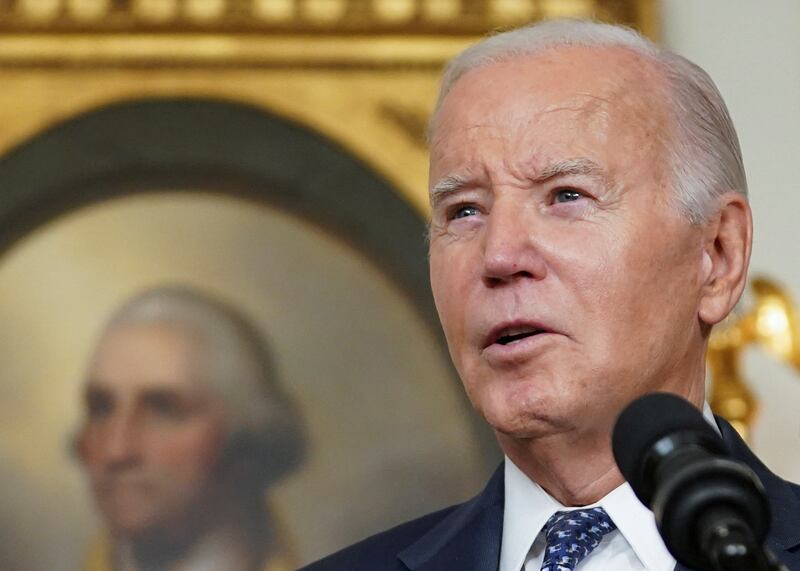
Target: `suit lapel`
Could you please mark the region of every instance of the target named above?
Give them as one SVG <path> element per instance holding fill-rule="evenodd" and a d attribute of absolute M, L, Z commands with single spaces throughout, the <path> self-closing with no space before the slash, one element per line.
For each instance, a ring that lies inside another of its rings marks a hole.
<path fill-rule="evenodd" d="M 790 484 L 773 473 L 757 458 L 729 423 L 720 417 L 715 417 L 723 438 L 730 449 L 735 459 L 742 461 L 754 471 L 764 486 L 772 512 L 772 525 L 767 541 L 767 547 L 784 563 L 792 569 L 800 568 L 800 554 L 789 551 L 800 544 L 800 500 Z M 679 562 L 674 571 L 692 571 Z"/>
<path fill-rule="evenodd" d="M 717 417 L 717 421 L 725 441 L 731 450 L 734 457 L 744 462 L 754 471 L 762 483 L 768 498 L 772 513 L 772 522 L 770 531 L 767 541 L 767 546 L 784 562 L 792 568 L 797 568 L 789 564 L 800 565 L 800 554 L 788 552 L 800 544 L 800 501 L 792 485 L 769 470 L 750 450 L 732 426 L 723 419 Z"/>
<path fill-rule="evenodd" d="M 484 490 L 476 497 L 455 509 L 430 531 L 409 547 L 398 554 L 398 558 L 409 570 L 416 571 L 496 571 L 498 567 L 502 534 L 504 501 L 504 472 L 502 464 L 492 477 Z M 790 484 L 774 474 L 753 454 L 731 426 L 723 419 L 716 417 L 724 440 L 730 448 L 734 457 L 748 465 L 757 475 L 763 484 L 773 510 L 773 521 L 767 545 L 779 559 L 791 568 L 800 568 L 800 553 L 789 552 L 800 544 L 800 500 Z M 678 562 L 674 571 L 693 571 Z"/>
<path fill-rule="evenodd" d="M 502 464 L 496 471 L 483 491 L 473 499 L 457 508 L 431 530 L 408 548 L 398 554 L 398 558 L 412 571 L 451 571 L 455 569 L 462 571 L 496 571 L 499 564 L 500 549 L 503 521 L 504 493 L 504 470 Z"/>

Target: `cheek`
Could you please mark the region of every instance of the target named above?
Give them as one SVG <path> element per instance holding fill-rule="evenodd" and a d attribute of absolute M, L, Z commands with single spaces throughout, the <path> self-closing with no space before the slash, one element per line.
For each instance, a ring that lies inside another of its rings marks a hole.
<path fill-rule="evenodd" d="M 623 309 L 617 305 L 625 283 L 631 279 L 629 261 L 625 259 L 625 245 L 623 236 L 611 234 L 591 226 L 586 232 L 564 233 L 554 234 L 553 245 L 548 253 L 547 261 L 552 273 L 553 289 L 549 291 L 563 307 L 581 308 L 581 313 L 587 313 L 603 320 L 610 318 L 609 311 L 619 311 Z"/>
<path fill-rule="evenodd" d="M 72 442 L 72 451 L 74 455 L 85 467 L 91 471 L 96 461 L 97 455 L 95 451 L 96 447 L 95 439 L 93 439 L 91 431 L 84 427 L 79 434 L 77 434 Z"/>
<path fill-rule="evenodd" d="M 103 473 L 109 462 L 107 453 L 108 445 L 105 431 L 97 427 L 88 426 L 83 428 L 73 441 L 73 450 L 75 455 L 81 462 L 87 471 L 91 474 Z"/>
<path fill-rule="evenodd" d="M 219 459 L 223 445 L 224 437 L 221 427 L 202 425 L 190 425 L 153 439 L 150 444 L 148 457 L 151 463 L 166 469 L 173 474 L 177 476 L 181 474 L 187 476 L 210 473 Z"/>
<path fill-rule="evenodd" d="M 444 262 L 446 257 L 439 249 L 432 249 L 430 256 L 430 277 L 431 287 L 436 307 L 439 314 L 442 325 L 446 332 L 451 321 L 454 316 L 452 311 L 454 306 L 452 283 L 453 277 L 453 268 Z"/>
<path fill-rule="evenodd" d="M 467 266 L 456 252 L 444 251 L 436 252 L 432 251 L 430 263 L 431 288 L 441 324 L 452 350 L 454 345 L 463 341 L 466 313 L 470 306 L 468 297 L 471 283 L 481 278 L 467 273 Z"/>
<path fill-rule="evenodd" d="M 607 332 L 605 343 L 612 346 L 617 354 L 621 351 L 635 358 L 641 353 L 652 353 L 693 324 L 694 296 L 698 267 L 694 262 L 691 242 L 669 234 L 666 229 L 660 237 L 650 230 L 632 234 L 613 244 L 607 244 L 607 251 L 598 254 L 599 261 L 595 285 L 585 284 L 587 291 L 595 291 L 596 301 L 584 300 L 597 323 Z"/>
<path fill-rule="evenodd" d="M 695 241 L 691 232 L 681 228 L 671 228 L 666 225 L 657 237 L 651 232 L 642 232 L 636 244 L 627 249 L 626 271 L 636 279 L 630 280 L 630 297 L 638 302 L 643 307 L 654 313 L 669 314 L 692 303 L 698 282 L 698 275 L 702 265 L 701 251 Z"/>

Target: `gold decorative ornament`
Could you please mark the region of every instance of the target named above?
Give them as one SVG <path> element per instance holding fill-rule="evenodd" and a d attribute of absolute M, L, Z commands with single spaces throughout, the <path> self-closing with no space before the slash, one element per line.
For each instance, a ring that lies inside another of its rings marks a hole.
<path fill-rule="evenodd" d="M 427 145 L 427 130 L 428 118 L 427 114 L 412 108 L 403 108 L 400 104 L 387 103 L 381 106 L 380 111 L 386 119 L 396 124 L 398 128 L 402 130 L 412 142 L 424 150 Z"/>
<path fill-rule="evenodd" d="M 648 35 L 656 35 L 655 0 L 330 0 L 6 0 L 0 4 L 0 30 L 53 32 L 78 29 L 89 32 L 112 31 L 219 31 L 261 30 L 267 32 L 343 32 L 376 35 L 387 33 L 465 34 L 478 35 L 491 31 L 497 24 L 516 26 L 541 18 L 566 17 L 589 17 L 634 25 Z M 45 18 L 51 19 L 46 30 L 40 26 Z"/>
<path fill-rule="evenodd" d="M 762 277 L 753 279 L 750 286 L 754 296 L 754 302 L 746 312 L 732 318 L 711 333 L 708 351 L 708 363 L 711 375 L 710 403 L 713 410 L 730 421 L 744 438 L 748 437 L 758 410 L 758 404 L 742 372 L 741 362 L 744 349 L 751 345 L 758 345 L 774 357 L 800 371 L 800 331 L 794 304 L 785 290 L 769 279 Z"/>
<path fill-rule="evenodd" d="M 39 23 L 49 21 L 57 16 L 61 8 L 61 4 L 60 0 L 19 0 L 16 6 L 16 10 L 13 15 L 22 23 Z"/>
<path fill-rule="evenodd" d="M 279 21 L 287 20 L 292 18 L 295 6 L 292 0 L 255 0 L 253 6 L 253 15 L 259 19 Z"/>
<path fill-rule="evenodd" d="M 206 21 L 212 21 L 222 17 L 227 6 L 225 0 L 186 0 L 185 10 L 188 17 L 199 22 Z"/>
<path fill-rule="evenodd" d="M 491 14 L 492 18 L 499 23 L 502 23 L 533 19 L 536 15 L 538 2 L 534 2 L 529 0 L 495 0 L 490 4 Z"/>
<path fill-rule="evenodd" d="M 157 23 L 164 23 L 175 19 L 179 14 L 179 6 L 177 0 L 136 0 L 133 5 L 134 11 L 133 13 L 136 18 L 146 22 Z"/>
<path fill-rule="evenodd" d="M 423 4 L 421 14 L 423 18 L 435 22 L 447 21 L 447 20 L 458 17 L 461 9 L 461 0 L 429 0 Z"/>
<path fill-rule="evenodd" d="M 404 22 L 409 20 L 414 17 L 416 9 L 414 0 L 374 0 L 374 9 L 377 15 L 382 19 L 386 21 Z"/>
<path fill-rule="evenodd" d="M 67 5 L 68 12 L 77 20 L 86 21 L 96 20 L 105 16 L 109 8 L 109 4 L 110 0 L 68 0 Z"/>

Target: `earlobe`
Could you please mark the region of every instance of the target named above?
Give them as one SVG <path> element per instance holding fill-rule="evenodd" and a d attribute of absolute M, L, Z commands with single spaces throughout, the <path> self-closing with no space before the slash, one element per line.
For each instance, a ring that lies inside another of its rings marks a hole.
<path fill-rule="evenodd" d="M 752 218 L 750 209 L 745 197 L 741 193 L 729 192 L 720 196 L 720 208 L 715 215 L 706 225 L 702 266 L 702 281 L 701 298 L 699 304 L 699 317 L 706 325 L 713 325 L 725 318 L 738 301 L 745 286 L 750 255 L 752 235 Z"/>

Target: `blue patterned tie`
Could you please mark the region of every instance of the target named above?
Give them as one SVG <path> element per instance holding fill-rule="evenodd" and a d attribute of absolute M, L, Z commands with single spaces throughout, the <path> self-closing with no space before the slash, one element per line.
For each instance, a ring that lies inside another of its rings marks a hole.
<path fill-rule="evenodd" d="M 546 546 L 541 571 L 574 571 L 576 566 L 593 550 L 598 546 L 605 535 L 617 528 L 603 508 L 596 508 L 561 511 L 554 514 L 545 525 Z"/>

